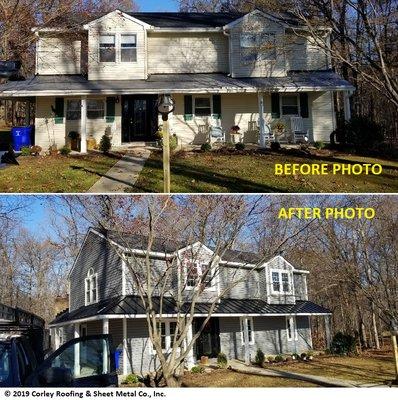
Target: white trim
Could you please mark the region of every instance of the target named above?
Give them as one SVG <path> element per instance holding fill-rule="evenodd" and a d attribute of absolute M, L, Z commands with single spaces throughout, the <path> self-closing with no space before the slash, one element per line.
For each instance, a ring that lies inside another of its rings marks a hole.
<path fill-rule="evenodd" d="M 112 31 L 109 32 L 101 33 L 100 33 L 98 37 L 98 49 L 97 47 L 98 55 L 98 63 L 101 64 L 109 64 L 113 65 L 118 63 L 118 54 L 117 50 L 118 46 L 117 41 L 117 33 Z M 114 61 L 101 61 L 101 36 L 113 36 L 114 38 L 114 46 L 115 56 Z"/>
<path fill-rule="evenodd" d="M 177 319 L 173 318 L 175 319 L 169 319 L 157 322 L 160 324 L 165 324 L 165 347 L 164 349 L 162 348 L 163 353 L 167 353 L 171 350 L 172 344 L 171 342 L 170 325 L 173 322 L 177 323 Z M 149 341 L 149 351 L 150 355 L 155 355 L 157 354 L 155 349 L 154 348 L 152 341 Z"/>
<path fill-rule="evenodd" d="M 286 316 L 286 333 L 287 341 L 298 341 L 298 336 L 297 323 L 296 316 L 294 315 L 290 316 Z M 290 331 L 289 328 L 289 324 L 290 326 Z"/>
<path fill-rule="evenodd" d="M 291 271 L 283 269 L 269 268 L 270 274 L 269 279 L 270 277 L 271 295 L 294 295 L 294 291 L 293 289 L 294 283 L 291 275 Z M 273 287 L 273 283 L 272 274 L 274 273 L 278 273 L 280 289 L 279 291 L 275 291 Z M 287 292 L 283 291 L 283 287 L 282 274 L 285 273 L 288 277 L 289 291 Z"/>
<path fill-rule="evenodd" d="M 94 272 L 94 268 L 90 268 L 87 272 L 87 274 L 85 278 L 85 290 L 84 294 L 85 298 L 85 306 L 86 306 L 97 303 L 99 301 L 98 284 L 98 273 Z M 93 278 L 95 278 L 95 300 L 93 297 Z M 88 290 L 88 282 L 90 282 L 90 288 L 89 293 Z M 87 296 L 87 291 L 88 292 L 88 299 Z M 92 271 L 92 273 L 89 272 Z"/>
<path fill-rule="evenodd" d="M 127 345 L 127 319 L 125 316 L 123 319 L 123 343 L 122 347 L 123 359 L 123 375 L 127 375 L 128 372 L 127 367 L 127 362 L 129 361 L 127 355 L 128 346 Z"/>
<path fill-rule="evenodd" d="M 275 22 L 284 27 L 290 27 L 292 26 L 287 24 L 283 22 L 282 22 L 278 19 L 257 9 L 256 9 L 252 11 L 235 20 L 224 26 L 224 29 L 230 29 L 243 22 L 247 20 L 250 16 L 259 15 L 274 22 Z"/>
<path fill-rule="evenodd" d="M 123 256 L 121 259 L 122 265 L 122 295 L 125 296 L 126 294 L 126 265 L 126 261 Z"/>
<path fill-rule="evenodd" d="M 280 118 L 287 117 L 299 117 L 301 116 L 301 112 L 300 97 L 298 93 L 290 93 L 288 94 L 284 93 L 279 96 Z M 286 97 L 289 96 L 296 97 L 297 99 L 297 107 L 298 113 L 296 114 L 283 114 L 282 109 L 282 98 Z"/>
<path fill-rule="evenodd" d="M 140 20 L 125 13 L 118 9 L 115 10 L 110 12 L 106 14 L 101 17 L 94 20 L 84 25 L 83 26 L 85 30 L 88 30 L 91 26 L 96 24 L 97 23 L 102 21 L 107 18 L 111 15 L 113 14 L 117 14 L 117 15 L 125 18 L 142 26 L 147 29 L 152 28 L 152 26 Z"/>
<path fill-rule="evenodd" d="M 223 27 L 208 28 L 167 28 L 157 27 L 153 27 L 148 29 L 148 32 L 153 33 L 182 33 L 209 32 L 209 33 L 214 32 L 221 32 L 223 31 Z"/>
<path fill-rule="evenodd" d="M 254 327 L 253 318 L 252 316 L 243 316 L 241 317 L 240 318 L 240 324 L 241 342 L 243 346 L 245 346 L 244 333 L 244 324 L 246 324 L 249 320 L 251 324 L 251 331 L 250 329 L 251 335 L 251 341 L 249 336 L 249 345 L 254 345 L 255 343 Z M 249 328 L 248 331 L 249 333 Z"/>

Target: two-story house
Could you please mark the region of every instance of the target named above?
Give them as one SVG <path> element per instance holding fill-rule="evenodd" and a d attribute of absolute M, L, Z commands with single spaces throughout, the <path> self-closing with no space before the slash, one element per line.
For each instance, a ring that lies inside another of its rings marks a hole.
<path fill-rule="evenodd" d="M 35 142 L 45 150 L 54 143 L 60 148 L 69 142 L 70 132 L 77 132 L 81 138 L 81 151 L 86 152 L 87 139 L 94 138 L 98 144 L 104 134 L 109 135 L 114 146 L 138 142 L 153 141 L 160 122 L 156 106 L 159 94 L 171 94 L 175 102 L 175 109 L 170 118 L 170 128 L 182 145 L 203 143 L 208 140 L 209 129 L 213 126 L 222 127 L 228 141 L 230 128 L 236 124 L 240 127 L 244 141 L 259 143 L 264 147 L 269 127 L 277 120 L 282 120 L 286 128 L 277 141 L 291 140 L 292 121 L 307 133 L 310 141 L 329 141 L 331 132 L 336 128 L 333 93 L 337 91 L 344 92 L 346 120 L 350 118 L 349 95 L 354 87 L 331 70 L 330 55 L 318 41 L 328 44 L 330 32 L 327 28 L 320 30 L 317 40 L 312 39 L 306 27 L 288 13 L 276 15 L 256 10 L 247 14 L 225 13 L 128 13 L 116 10 L 97 19 L 65 25 L 36 28 L 36 75 L 22 82 L 9 82 L 0 88 L 0 98 L 25 99 L 36 103 Z"/>
<path fill-rule="evenodd" d="M 218 274 L 205 285 L 195 303 L 194 317 L 189 335 L 196 333 L 206 317 L 211 304 L 216 304 L 214 311 L 186 361 L 188 366 L 193 365 L 202 356 L 216 357 L 219 352 L 225 353 L 229 359 L 245 359 L 247 348 L 252 361 L 258 348 L 268 355 L 284 353 L 302 353 L 312 348 L 312 341 L 310 320 L 312 316 L 323 316 L 328 320 L 330 311 L 308 300 L 307 289 L 307 277 L 308 271 L 297 269 L 279 255 L 266 262 L 261 262 L 257 254 L 228 249 L 218 260 Z M 139 265 L 147 254 L 147 237 L 138 235 L 122 234 L 112 231 L 101 231 L 91 228 L 88 232 L 69 275 L 69 309 L 59 314 L 50 325 L 55 349 L 71 338 L 89 334 L 109 333 L 121 354 L 119 373 L 125 375 L 131 372 L 142 374 L 152 371 L 156 364 L 156 357 L 148 331 L 146 314 L 126 260 L 132 259 L 134 272 L 139 274 Z M 201 266 L 208 265 L 214 254 L 212 250 L 199 242 L 189 245 L 156 237 L 149 253 L 152 269 L 161 271 L 176 262 L 189 262 L 195 253 L 195 264 L 198 275 Z M 178 309 L 172 292 L 183 283 L 183 291 L 189 290 L 197 275 L 186 274 L 180 279 L 175 279 L 171 288 L 165 292 L 160 311 L 159 300 L 153 295 L 154 306 L 162 321 L 162 337 L 165 353 L 170 345 Z M 221 293 L 219 300 L 214 298 Z"/>

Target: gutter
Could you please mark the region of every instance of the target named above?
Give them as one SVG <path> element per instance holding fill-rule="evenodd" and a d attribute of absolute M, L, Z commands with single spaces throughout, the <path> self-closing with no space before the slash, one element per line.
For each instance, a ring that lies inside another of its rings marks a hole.
<path fill-rule="evenodd" d="M 227 30 L 227 26 L 224 26 L 222 29 L 223 35 L 227 37 L 228 39 L 228 52 L 229 68 L 229 72 L 228 76 L 233 78 L 233 74 L 232 71 L 233 67 L 232 60 L 232 49 L 231 36 L 229 32 Z"/>

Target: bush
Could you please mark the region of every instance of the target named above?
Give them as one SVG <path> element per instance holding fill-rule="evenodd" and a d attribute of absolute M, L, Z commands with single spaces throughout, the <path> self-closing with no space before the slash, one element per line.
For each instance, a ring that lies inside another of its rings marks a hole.
<path fill-rule="evenodd" d="M 302 360 L 306 360 L 307 354 L 305 353 L 301 353 L 300 357 Z"/>
<path fill-rule="evenodd" d="M 106 154 L 107 153 L 108 153 L 111 148 L 111 141 L 109 137 L 109 136 L 104 134 L 101 139 L 100 142 L 99 147 L 100 151 L 101 151 Z"/>
<path fill-rule="evenodd" d="M 212 147 L 210 143 L 203 143 L 201 146 L 201 150 L 204 152 L 211 151 Z"/>
<path fill-rule="evenodd" d="M 284 361 L 284 357 L 281 355 L 277 355 L 275 358 L 275 362 L 280 362 Z"/>
<path fill-rule="evenodd" d="M 294 360 L 298 360 L 300 357 L 298 353 L 294 353 L 293 352 L 292 357 Z"/>
<path fill-rule="evenodd" d="M 68 146 L 63 146 L 60 150 L 60 154 L 66 156 L 68 156 L 70 154 L 71 150 Z"/>
<path fill-rule="evenodd" d="M 169 147 L 171 152 L 175 151 L 177 149 L 178 145 L 178 139 L 177 135 L 174 134 L 169 136 Z M 158 143 L 163 149 L 163 132 L 161 129 L 157 131 L 156 136 L 158 139 Z"/>
<path fill-rule="evenodd" d="M 245 149 L 245 144 L 241 142 L 239 142 L 235 144 L 235 149 L 240 151 Z"/>
<path fill-rule="evenodd" d="M 42 148 L 40 146 L 36 145 L 35 145 L 30 148 L 30 154 L 35 156 L 39 155 L 42 151 Z"/>
<path fill-rule="evenodd" d="M 194 366 L 191 369 L 191 373 L 202 373 L 204 372 L 204 368 L 198 365 Z"/>
<path fill-rule="evenodd" d="M 24 156 L 29 156 L 30 154 L 30 147 L 24 146 L 26 147 L 22 147 L 21 150 L 21 155 Z"/>
<path fill-rule="evenodd" d="M 226 355 L 224 353 L 220 352 L 217 357 L 217 365 L 221 368 L 226 368 L 228 364 L 228 360 Z"/>
<path fill-rule="evenodd" d="M 356 349 L 357 341 L 355 337 L 351 335 L 342 333 L 343 332 L 337 332 L 333 338 L 331 345 L 331 353 L 335 354 L 344 355 L 357 352 L 356 351 Z"/>
<path fill-rule="evenodd" d="M 273 356 L 268 356 L 267 358 L 268 362 L 270 362 L 271 363 L 275 361 L 275 357 Z"/>
<path fill-rule="evenodd" d="M 256 355 L 255 357 L 255 361 L 257 365 L 262 366 L 265 360 L 265 356 L 262 350 L 261 349 L 257 349 Z"/>
<path fill-rule="evenodd" d="M 271 142 L 271 145 L 270 146 L 272 151 L 278 151 L 282 148 L 281 147 L 280 143 L 275 141 L 276 142 Z"/>
<path fill-rule="evenodd" d="M 321 141 L 315 141 L 314 143 L 314 147 L 317 149 L 322 149 L 326 147 L 325 143 Z"/>
<path fill-rule="evenodd" d="M 137 375 L 133 374 L 130 374 L 126 376 L 123 382 L 125 384 L 135 384 L 139 383 L 139 379 L 138 379 Z"/>

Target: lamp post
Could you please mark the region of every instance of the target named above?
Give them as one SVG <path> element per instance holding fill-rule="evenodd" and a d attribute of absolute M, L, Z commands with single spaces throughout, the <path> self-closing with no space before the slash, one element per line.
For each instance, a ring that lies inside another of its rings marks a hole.
<path fill-rule="evenodd" d="M 390 334 L 391 332 L 391 337 L 395 366 L 395 370 L 396 374 L 394 383 L 398 385 L 398 347 L 397 343 L 398 329 L 398 321 L 392 319 L 391 323 L 391 327 Z"/>
<path fill-rule="evenodd" d="M 168 117 L 170 113 L 174 111 L 174 102 L 170 94 L 163 94 L 159 96 L 157 108 L 158 108 L 158 112 L 162 115 L 163 125 L 163 160 L 164 182 L 164 193 L 170 193 L 170 137 L 168 123 Z"/>

